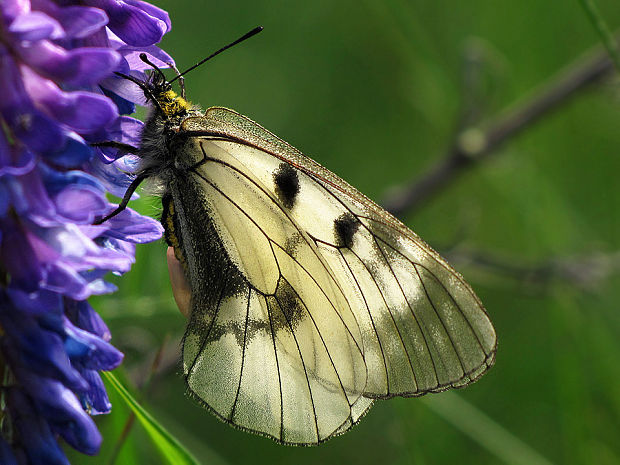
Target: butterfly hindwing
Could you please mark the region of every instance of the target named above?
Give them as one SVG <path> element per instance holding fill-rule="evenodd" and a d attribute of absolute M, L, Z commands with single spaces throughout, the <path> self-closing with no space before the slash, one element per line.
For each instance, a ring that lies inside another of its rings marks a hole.
<path fill-rule="evenodd" d="M 204 277 L 205 269 L 221 281 L 211 289 L 200 283 L 192 283 L 192 315 L 184 343 L 184 370 L 189 390 L 223 419 L 237 426 L 270 436 L 282 442 L 302 444 L 318 443 L 330 437 L 348 423 L 353 424 L 359 418 L 359 400 L 366 384 L 366 370 L 361 347 L 362 340 L 355 318 L 339 285 L 312 241 L 281 209 L 276 199 L 270 197 L 265 188 L 250 172 L 239 170 L 235 160 L 219 142 L 195 138 L 197 161 L 205 160 L 176 181 L 171 186 L 190 276 Z M 193 233 L 201 228 L 210 230 L 207 235 L 211 240 L 190 242 Z"/>
<path fill-rule="evenodd" d="M 187 118 L 181 127 L 188 139 L 179 162 L 187 171 L 172 183 L 172 195 L 180 226 L 192 289 L 192 316 L 184 342 L 184 371 L 190 391 L 228 422 L 288 443 L 314 444 L 347 430 L 368 410 L 373 399 L 401 395 L 412 396 L 464 385 L 481 375 L 494 362 L 495 334 L 484 308 L 462 277 L 410 230 L 348 184 L 254 122 L 230 110 L 211 107 L 203 117 Z M 201 234 L 207 240 L 191 242 L 192 234 Z"/>

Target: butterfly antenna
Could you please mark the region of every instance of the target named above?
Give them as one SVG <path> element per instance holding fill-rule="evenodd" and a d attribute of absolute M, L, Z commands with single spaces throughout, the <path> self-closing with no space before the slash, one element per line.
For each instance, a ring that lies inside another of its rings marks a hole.
<path fill-rule="evenodd" d="M 184 81 L 184 77 L 181 76 L 181 74 L 173 62 L 166 62 L 166 63 L 170 68 L 174 70 L 177 75 L 177 77 L 179 80 L 179 86 L 181 90 L 181 96 L 184 100 L 186 97 L 185 86 Z"/>
<path fill-rule="evenodd" d="M 197 63 L 183 72 L 179 74 L 168 83 L 171 83 L 177 79 L 181 79 L 184 75 L 211 59 L 233 46 L 238 44 L 248 39 L 257 34 L 263 30 L 263 26 L 258 26 L 247 33 L 238 39 L 232 42 L 218 50 L 206 58 Z"/>
<path fill-rule="evenodd" d="M 165 75 L 163 73 L 160 68 L 150 61 L 145 53 L 140 53 L 139 57 L 143 62 L 152 67 L 154 71 L 158 74 L 164 83 L 167 82 Z"/>

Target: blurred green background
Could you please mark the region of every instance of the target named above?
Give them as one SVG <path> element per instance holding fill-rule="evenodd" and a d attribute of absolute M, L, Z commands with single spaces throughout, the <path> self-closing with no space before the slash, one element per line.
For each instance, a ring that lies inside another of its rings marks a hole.
<path fill-rule="evenodd" d="M 186 398 L 176 362 L 185 322 L 174 305 L 168 280 L 163 242 L 138 246 L 135 268 L 116 282 L 120 292 L 93 301 L 111 328 L 114 344 L 127 354 L 121 376 L 134 389 L 144 381 L 155 353 L 167 337 L 162 364 L 147 389 L 137 395 L 152 414 L 205 464 L 267 463 L 458 464 L 615 464 L 620 463 L 620 287 L 619 264 L 620 236 L 620 94 L 615 76 L 580 93 L 503 146 L 491 158 L 479 163 L 401 219 L 453 262 L 480 295 L 496 326 L 499 342 L 496 366 L 477 383 L 459 392 L 430 395 L 426 398 L 379 401 L 360 424 L 345 435 L 315 448 L 291 448 L 230 428 Z M 257 25 L 266 27 L 263 33 L 186 76 L 189 99 L 204 106 L 223 105 L 248 115 L 380 202 L 391 190 L 425 174 L 448 150 L 465 122 L 473 126 L 496 117 L 502 110 L 531 98 L 532 91 L 601 40 L 578 1 L 389 0 L 289 2 L 277 1 L 182 2 L 169 0 L 154 3 L 169 11 L 174 27 L 162 44 L 182 70 Z M 162 461 L 140 425 L 135 425 L 122 448 L 115 464 L 158 464 Z M 129 413 L 109 389 L 115 405 L 112 415 L 97 419 L 106 439 L 100 456 L 90 460 L 76 457 L 72 463 L 106 464 Z M 620 25 L 620 3 L 613 0 L 596 1 L 610 28 Z M 145 214 L 158 216 L 159 200 L 146 196 L 132 205 Z"/>

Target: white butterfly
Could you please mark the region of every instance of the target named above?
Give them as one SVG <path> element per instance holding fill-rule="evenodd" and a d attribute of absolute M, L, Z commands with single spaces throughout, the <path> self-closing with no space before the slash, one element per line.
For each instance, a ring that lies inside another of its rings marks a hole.
<path fill-rule="evenodd" d="M 227 423 L 292 444 L 316 444 L 349 430 L 366 412 L 375 399 L 396 396 L 415 396 L 465 385 L 481 376 L 494 362 L 496 339 L 494 329 L 480 301 L 460 275 L 409 229 L 341 179 L 255 123 L 232 110 L 210 107 L 204 115 L 184 118 L 178 132 L 186 140 L 174 155 L 180 173 L 171 180 L 165 219 L 185 267 L 192 292 L 191 314 L 183 346 L 183 368 L 189 392 Z"/>
<path fill-rule="evenodd" d="M 340 178 L 254 122 L 229 109 L 214 107 L 202 113 L 172 92 L 162 73 L 157 70 L 146 83 L 125 75 L 142 88 L 155 107 L 146 124 L 139 153 L 142 158 L 141 171 L 118 208 L 101 222 L 123 210 L 137 185 L 147 177 L 158 177 L 165 187 L 163 221 L 168 242 L 183 265 L 191 290 L 191 313 L 183 344 L 183 370 L 189 393 L 225 422 L 286 444 L 318 444 L 353 427 L 376 400 L 399 396 L 418 396 L 468 384 L 482 375 L 495 361 L 496 333 L 479 299 L 461 276 L 407 227 Z"/>

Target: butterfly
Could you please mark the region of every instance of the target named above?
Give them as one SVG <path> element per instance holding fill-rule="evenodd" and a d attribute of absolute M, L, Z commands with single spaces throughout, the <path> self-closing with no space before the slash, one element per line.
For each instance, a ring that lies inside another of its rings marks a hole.
<path fill-rule="evenodd" d="M 285 444 L 316 445 L 343 433 L 359 422 L 376 399 L 415 396 L 464 386 L 479 378 L 495 362 L 496 334 L 482 303 L 460 274 L 405 225 L 346 182 L 252 120 L 224 107 L 212 107 L 203 112 L 174 92 L 162 72 L 143 57 L 155 70 L 146 82 L 124 75 L 142 88 L 154 108 L 146 122 L 139 153 L 142 168 L 118 208 L 101 222 L 123 210 L 140 181 L 155 177 L 164 185 L 162 222 L 166 239 L 182 264 L 191 290 L 191 312 L 183 341 L 182 358 L 183 373 L 190 396 L 227 423 Z"/>

